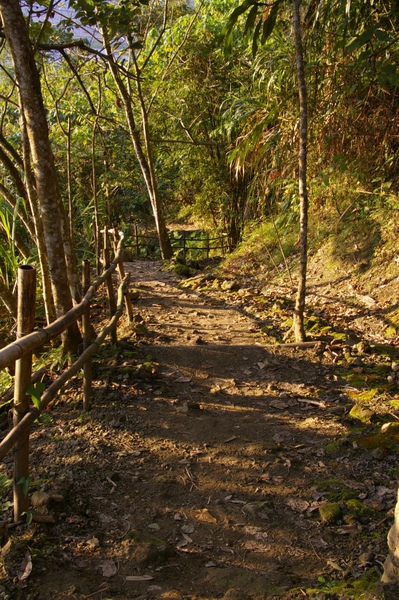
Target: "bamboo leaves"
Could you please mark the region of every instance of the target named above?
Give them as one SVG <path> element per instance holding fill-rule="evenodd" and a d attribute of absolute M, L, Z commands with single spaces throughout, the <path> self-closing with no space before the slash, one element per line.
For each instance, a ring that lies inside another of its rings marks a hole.
<path fill-rule="evenodd" d="M 231 52 L 233 41 L 233 33 L 239 18 L 249 10 L 244 27 L 244 41 L 248 43 L 252 39 L 252 53 L 255 57 L 260 43 L 263 46 L 271 34 L 275 25 L 279 9 L 284 0 L 277 0 L 271 5 L 266 6 L 262 3 L 260 3 L 255 0 L 244 0 L 244 2 L 233 11 L 230 16 L 223 32 L 225 50 L 227 53 Z"/>

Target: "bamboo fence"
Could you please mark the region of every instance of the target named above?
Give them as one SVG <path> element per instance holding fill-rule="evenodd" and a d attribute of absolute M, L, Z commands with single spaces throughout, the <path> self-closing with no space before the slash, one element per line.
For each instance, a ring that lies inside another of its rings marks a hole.
<path fill-rule="evenodd" d="M 10 450 L 14 449 L 14 521 L 19 522 L 23 513 L 27 511 L 28 501 L 24 484 L 29 476 L 29 434 L 31 425 L 49 405 L 61 389 L 79 370 L 83 368 L 83 409 L 89 410 L 91 403 L 91 357 L 100 347 L 108 335 L 114 344 L 117 340 L 116 328 L 125 306 L 130 321 L 133 317 L 133 311 L 128 290 L 129 276 L 124 274 L 122 255 L 123 235 L 119 234 L 120 239 L 116 249 L 114 259 L 110 263 L 108 241 L 104 244 L 106 251 L 103 255 L 105 270 L 94 283 L 90 283 L 90 263 L 84 260 L 83 268 L 82 287 L 84 295 L 80 303 L 48 326 L 33 332 L 34 322 L 35 288 L 35 268 L 28 266 L 20 266 L 18 274 L 18 297 L 17 340 L 0 350 L 0 370 L 15 363 L 15 376 L 13 418 L 13 427 L 0 442 L 0 460 L 4 459 Z M 38 374 L 31 375 L 32 365 L 32 352 L 61 334 L 82 316 L 83 352 L 72 365 L 57 378 L 44 392 L 34 406 L 26 392 L 28 384 L 38 379 Z M 103 328 L 94 341 L 90 340 L 92 328 L 90 321 L 90 304 L 100 286 L 106 283 L 110 319 L 107 325 Z M 111 277 L 117 268 L 121 281 L 115 298 Z M 108 232 L 104 232 L 104 240 L 108 239 Z"/>

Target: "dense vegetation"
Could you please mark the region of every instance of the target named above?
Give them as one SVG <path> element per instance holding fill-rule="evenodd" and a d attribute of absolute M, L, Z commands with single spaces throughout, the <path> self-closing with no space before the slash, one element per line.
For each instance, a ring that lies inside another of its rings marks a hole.
<path fill-rule="evenodd" d="M 249 239 L 262 239 L 254 261 L 267 259 L 278 265 L 298 255 L 299 205 L 298 176 L 299 109 L 297 74 L 292 20 L 293 4 L 280 0 L 264 5 L 246 0 L 239 6 L 229 0 L 194 2 L 123 1 L 108 4 L 94 0 L 75 0 L 68 3 L 52 0 L 40 3 L 20 2 L 40 79 L 59 189 L 56 203 L 69 286 L 74 300 L 79 296 L 76 273 L 77 261 L 99 249 L 101 228 L 118 224 L 130 237 L 134 226 L 156 230 L 163 258 L 172 258 L 166 225 L 182 221 L 208 231 L 227 235 L 230 251 L 239 246 L 242 254 Z M 395 4 L 381 1 L 305 0 L 300 3 L 309 124 L 307 156 L 311 247 L 330 234 L 335 258 L 356 261 L 362 270 L 377 255 L 382 238 L 395 235 L 398 161 L 397 123 L 398 97 L 398 12 Z M 18 263 L 37 262 L 41 270 L 47 320 L 70 305 L 57 295 L 45 210 L 27 103 L 15 59 L 19 41 L 15 42 L 7 12 L 10 2 L 0 2 L 3 19 L 0 80 L 1 110 L 0 155 L 1 297 L 10 314 L 15 315 L 14 285 Z"/>

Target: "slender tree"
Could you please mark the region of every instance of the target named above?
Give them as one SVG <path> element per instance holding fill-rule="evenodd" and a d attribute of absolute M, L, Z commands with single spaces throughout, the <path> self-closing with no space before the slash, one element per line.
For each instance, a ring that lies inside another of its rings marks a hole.
<path fill-rule="evenodd" d="M 299 99 L 299 109 L 300 113 L 299 122 L 299 136 L 298 175 L 300 206 L 300 265 L 299 280 L 294 313 L 293 327 L 296 341 L 300 342 L 305 341 L 306 337 L 304 325 L 304 318 L 306 291 L 307 259 L 308 235 L 308 202 L 307 177 L 307 147 L 308 125 L 307 102 L 307 91 L 305 75 L 301 28 L 300 15 L 300 10 L 301 0 L 293 0 L 293 16 L 292 20 L 293 26 L 295 45 Z"/>
<path fill-rule="evenodd" d="M 53 294 L 57 314 L 66 313 L 72 306 L 72 300 L 67 273 L 63 240 L 63 231 L 61 225 L 62 203 L 54 160 L 50 144 L 45 110 L 42 97 L 40 79 L 34 58 L 34 53 L 29 37 L 28 29 L 19 3 L 14 0 L 0 0 L 0 13 L 6 37 L 10 50 L 22 105 L 22 110 L 27 131 L 35 181 L 35 186 L 41 214 Z M 64 341 L 66 351 L 75 350 L 80 337 L 76 324 L 69 329 Z"/>

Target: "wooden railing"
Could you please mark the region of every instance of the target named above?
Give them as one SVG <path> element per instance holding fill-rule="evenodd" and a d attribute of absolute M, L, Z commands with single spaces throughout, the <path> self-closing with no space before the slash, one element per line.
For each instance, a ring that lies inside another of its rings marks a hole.
<path fill-rule="evenodd" d="M 28 500 L 24 484 L 29 476 L 29 432 L 32 424 L 48 406 L 68 380 L 84 367 L 83 384 L 83 410 L 89 410 L 91 402 L 91 358 L 109 334 L 112 341 L 116 342 L 116 327 L 126 305 L 128 316 L 132 321 L 133 313 L 128 290 L 128 276 L 125 276 L 121 259 L 123 236 L 121 235 L 113 261 L 109 263 L 107 251 L 103 256 L 105 270 L 94 283 L 90 283 L 90 264 L 84 260 L 83 271 L 83 289 L 85 294 L 80 303 L 46 327 L 27 333 L 26 327 L 33 329 L 34 317 L 28 312 L 35 303 L 32 299 L 32 273 L 35 268 L 28 266 L 20 266 L 18 275 L 19 291 L 19 313 L 17 317 L 19 338 L 0 351 L 0 370 L 15 364 L 14 407 L 14 426 L 0 442 L 0 461 L 14 448 L 14 521 L 19 522 L 23 513 L 28 510 Z M 65 371 L 32 403 L 27 391 L 27 385 L 36 378 L 31 376 L 32 352 L 61 334 L 81 317 L 83 318 L 83 334 L 84 350 L 75 362 Z M 90 338 L 90 333 L 93 329 L 90 323 L 90 303 L 103 282 L 107 285 L 107 292 L 110 311 L 110 320 L 93 342 Z M 112 282 L 112 274 L 118 269 L 121 282 L 115 299 Z M 27 273 L 29 282 L 25 290 L 24 279 Z"/>
<path fill-rule="evenodd" d="M 180 252 L 184 258 L 192 258 L 196 259 L 207 258 L 218 253 L 224 256 L 228 250 L 228 244 L 227 235 L 211 236 L 209 232 L 181 230 L 177 232 L 171 232 L 170 237 L 171 244 L 174 251 Z M 155 234 L 141 233 L 136 225 L 134 229 L 133 243 L 128 248 L 136 258 L 155 258 L 160 256 L 159 242 Z"/>

